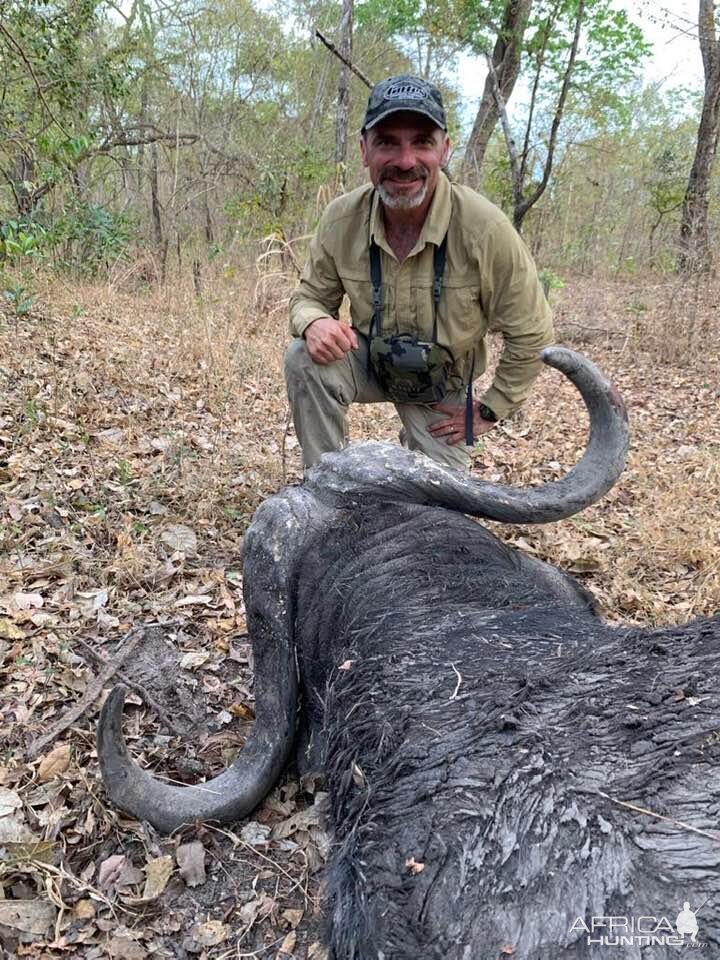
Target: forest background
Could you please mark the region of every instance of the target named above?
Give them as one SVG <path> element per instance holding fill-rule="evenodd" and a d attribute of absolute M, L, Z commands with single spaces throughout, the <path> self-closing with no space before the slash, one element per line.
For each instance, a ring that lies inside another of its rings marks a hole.
<path fill-rule="evenodd" d="M 661 7 L 654 14 L 672 30 L 699 35 L 707 74 L 706 87 L 642 82 L 651 48 L 638 24 L 610 0 L 450 0 L 412 0 L 274 3 L 266 0 L 215 3 L 94 0 L 59 3 L 5 1 L 0 32 L 0 262 L 9 276 L 5 297 L 22 310 L 22 268 L 42 263 L 88 276 L 109 272 L 144 255 L 146 272 L 201 271 L 212 261 L 230 273 L 270 249 L 281 250 L 288 266 L 302 262 L 303 244 L 329 198 L 363 181 L 356 143 L 367 95 L 365 81 L 408 70 L 439 83 L 448 104 L 453 139 L 452 174 L 480 189 L 513 217 L 548 277 L 571 271 L 629 274 L 645 269 L 671 271 L 687 254 L 685 239 L 699 229 L 708 248 L 717 230 L 717 184 L 711 180 L 718 121 L 718 44 L 713 3 L 702 0 L 696 24 Z M 488 55 L 492 67 L 477 111 L 458 82 L 457 58 L 487 74 Z M 696 224 L 697 211 L 683 209 L 699 195 L 710 225 Z M 351 73 L 320 39 L 321 34 L 359 69 Z M 702 171 L 693 168 L 701 135 L 705 141 Z"/>

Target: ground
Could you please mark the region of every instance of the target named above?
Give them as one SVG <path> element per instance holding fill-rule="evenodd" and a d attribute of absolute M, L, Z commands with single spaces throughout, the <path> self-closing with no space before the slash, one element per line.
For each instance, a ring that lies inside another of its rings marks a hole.
<path fill-rule="evenodd" d="M 99 284 L 35 277 L 37 299 L 31 313 L 16 318 L 9 303 L 0 320 L 0 941 L 9 954 L 36 958 L 97 957 L 319 958 L 320 868 L 328 846 L 322 827 L 322 785 L 289 777 L 250 821 L 224 829 L 198 826 L 169 839 L 107 807 L 93 748 L 97 709 L 112 683 L 122 678 L 133 690 L 124 724 L 133 755 L 163 775 L 183 782 L 220 769 L 235 753 L 253 719 L 252 660 L 245 629 L 240 563 L 241 538 L 257 505 L 284 484 L 299 480 L 299 451 L 289 425 L 281 374 L 289 281 L 265 262 L 263 274 L 206 278 L 204 299 L 182 280 L 144 289 L 131 269 Z M 679 622 L 720 609 L 720 335 L 717 282 L 689 283 L 673 277 L 573 278 L 552 295 L 559 341 L 586 352 L 617 383 L 629 407 L 633 439 L 628 469 L 604 501 L 575 518 L 551 526 L 495 528 L 518 548 L 563 566 L 592 591 L 609 619 L 645 623 Z M 493 431 L 475 451 L 474 472 L 486 479 L 525 485 L 558 476 L 575 461 L 585 442 L 586 421 L 574 390 L 547 370 L 522 413 Z M 391 406 L 353 410 L 352 438 L 396 438 L 399 425 Z"/>

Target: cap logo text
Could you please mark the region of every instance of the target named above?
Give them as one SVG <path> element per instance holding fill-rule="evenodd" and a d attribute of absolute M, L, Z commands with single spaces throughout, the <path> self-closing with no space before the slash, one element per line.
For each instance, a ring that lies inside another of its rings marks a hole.
<path fill-rule="evenodd" d="M 426 91 L 414 84 L 405 82 L 394 84 L 388 88 L 384 95 L 384 100 L 412 99 L 410 100 L 424 100 L 427 96 Z"/>

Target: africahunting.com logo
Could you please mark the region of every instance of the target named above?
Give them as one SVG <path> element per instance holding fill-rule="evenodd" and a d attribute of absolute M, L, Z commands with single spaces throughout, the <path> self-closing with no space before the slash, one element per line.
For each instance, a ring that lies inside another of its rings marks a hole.
<path fill-rule="evenodd" d="M 647 946 L 702 947 L 702 942 L 698 940 L 699 928 L 697 917 L 701 907 L 691 910 L 689 901 L 685 901 L 673 924 L 667 916 L 641 916 L 637 917 L 615 916 L 593 916 L 586 920 L 578 917 L 573 924 L 570 932 L 584 934 L 588 945 L 592 944 L 610 947 Z"/>

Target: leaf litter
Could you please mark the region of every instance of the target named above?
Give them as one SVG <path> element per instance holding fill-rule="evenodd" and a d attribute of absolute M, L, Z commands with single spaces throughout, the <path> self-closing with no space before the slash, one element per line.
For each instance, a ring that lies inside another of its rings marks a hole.
<path fill-rule="evenodd" d="M 301 479 L 300 452 L 288 424 L 282 381 L 287 284 L 263 299 L 254 317 L 245 312 L 253 297 L 230 290 L 201 309 L 184 283 L 144 292 L 92 285 L 67 286 L 38 278 L 46 311 L 0 320 L 0 641 L 2 752 L 0 760 L 0 943 L 8 953 L 32 957 L 226 957 L 247 954 L 308 960 L 326 955 L 319 942 L 320 866 L 328 854 L 321 780 L 288 778 L 247 822 L 224 828 L 196 825 L 167 838 L 106 805 L 95 756 L 94 735 L 98 709 L 114 681 L 130 687 L 124 727 L 134 757 L 174 783 L 217 774 L 241 748 L 254 717 L 254 693 L 240 572 L 243 535 L 256 506 L 285 483 Z M 570 278 L 555 308 L 559 339 L 584 351 L 615 379 L 629 407 L 633 440 L 627 471 L 608 497 L 579 516 L 547 527 L 492 527 L 516 547 L 565 567 L 594 593 L 607 617 L 643 623 L 679 622 L 720 609 L 720 526 L 720 462 L 718 285 L 685 291 L 677 279 L 599 281 Z M 525 409 L 486 437 L 473 453 L 475 475 L 498 483 L 535 484 L 560 476 L 582 451 L 586 426 L 575 392 L 553 372 L 545 372 Z M 397 439 L 398 422 L 392 406 L 381 404 L 351 411 L 352 438 Z M 143 629 L 132 655 L 122 660 L 122 649 L 134 629 Z M 407 870 L 417 873 L 423 865 L 409 856 Z M 32 747 L 55 735 L 34 757 Z"/>

